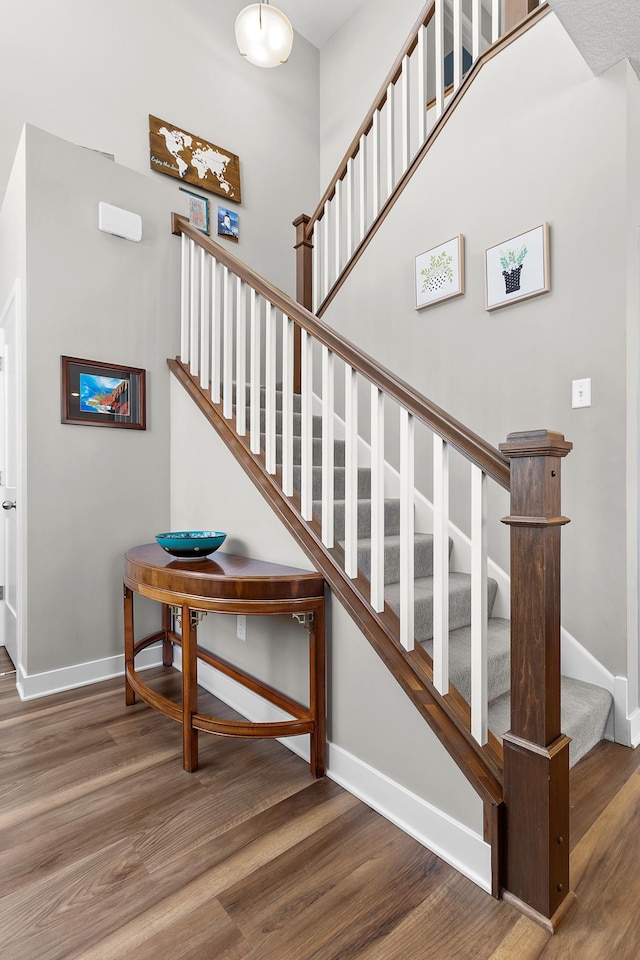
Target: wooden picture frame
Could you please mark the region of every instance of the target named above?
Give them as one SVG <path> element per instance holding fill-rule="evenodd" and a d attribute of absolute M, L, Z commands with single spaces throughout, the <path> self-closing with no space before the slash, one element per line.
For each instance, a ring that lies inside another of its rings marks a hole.
<path fill-rule="evenodd" d="M 146 430 L 146 373 L 145 369 L 116 364 L 61 356 L 61 423 Z"/>
<path fill-rule="evenodd" d="M 210 230 L 209 205 L 209 200 L 181 186 L 179 190 L 188 195 L 189 212 L 188 214 L 190 223 L 191 223 L 204 233 L 208 235 Z"/>
<path fill-rule="evenodd" d="M 464 294 L 464 236 L 461 234 L 415 257 L 415 309 L 419 310 Z"/>
<path fill-rule="evenodd" d="M 485 250 L 485 284 L 486 310 L 491 311 L 513 303 L 523 301 L 550 291 L 549 223 L 545 222 L 540 225 Z"/>
<path fill-rule="evenodd" d="M 206 191 L 214 193 L 241 204 L 240 161 L 237 155 L 157 117 L 149 114 L 150 168 Z"/>

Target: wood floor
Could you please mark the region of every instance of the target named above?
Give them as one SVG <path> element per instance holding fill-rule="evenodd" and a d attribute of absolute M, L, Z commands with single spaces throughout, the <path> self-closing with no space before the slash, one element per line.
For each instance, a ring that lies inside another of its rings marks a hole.
<path fill-rule="evenodd" d="M 597 747 L 572 773 L 572 883 L 579 900 L 553 938 L 505 903 L 496 901 L 327 778 L 314 782 L 305 763 L 272 741 L 238 741 L 201 735 L 201 766 L 194 775 L 182 772 L 180 727 L 142 704 L 126 709 L 121 679 L 24 704 L 17 699 L 14 676 L 0 677 L 0 957 L 4 960 L 116 960 L 356 960 L 609 960 L 636 960 L 640 955 L 640 754 L 609 743 Z M 163 692 L 177 693 L 175 671 L 158 669 L 149 675 Z M 203 693 L 200 704 L 232 717 L 229 710 Z"/>

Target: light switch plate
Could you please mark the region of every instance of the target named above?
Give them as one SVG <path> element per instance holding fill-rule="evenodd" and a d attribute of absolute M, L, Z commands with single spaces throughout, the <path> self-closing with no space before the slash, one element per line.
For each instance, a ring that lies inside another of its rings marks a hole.
<path fill-rule="evenodd" d="M 586 379 L 572 380 L 572 408 L 591 407 L 591 378 L 584 378 Z"/>

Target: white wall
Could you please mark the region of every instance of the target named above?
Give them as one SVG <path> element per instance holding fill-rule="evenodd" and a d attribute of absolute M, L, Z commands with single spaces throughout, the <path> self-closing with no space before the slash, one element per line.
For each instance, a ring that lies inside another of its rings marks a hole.
<path fill-rule="evenodd" d="M 88 4 L 82 0 L 32 0 L 3 6 L 0 36 L 0 114 L 4 126 L 0 149 L 0 197 L 4 191 L 23 123 L 27 122 L 77 144 L 114 154 L 117 161 L 159 182 L 173 209 L 188 210 L 177 180 L 149 171 L 148 114 L 159 116 L 240 156 L 243 200 L 240 207 L 240 241 L 232 251 L 290 293 L 294 288 L 293 219 L 318 201 L 318 51 L 298 35 L 289 62 L 276 70 L 264 70 L 247 63 L 237 52 L 233 32 L 235 18 L 245 0 L 114 0 L 101 4 Z M 223 199 L 210 194 L 212 213 Z"/>
<path fill-rule="evenodd" d="M 496 446 L 512 431 L 544 427 L 562 432 L 576 447 L 563 466 L 563 509 L 573 522 L 563 531 L 563 624 L 614 674 L 626 675 L 627 599 L 626 427 L 627 419 L 626 373 L 628 220 L 627 175 L 627 66 L 623 63 L 598 80 L 594 78 L 552 14 L 484 68 L 323 319 Z M 484 249 L 536 226 L 545 220 L 551 224 L 551 294 L 488 314 L 484 308 Z M 413 276 L 415 255 L 461 232 L 466 238 L 466 296 L 420 312 L 414 310 Z M 592 377 L 593 407 L 571 410 L 571 379 Z M 507 561 L 503 536 L 491 544 L 490 554 L 504 566 Z"/>

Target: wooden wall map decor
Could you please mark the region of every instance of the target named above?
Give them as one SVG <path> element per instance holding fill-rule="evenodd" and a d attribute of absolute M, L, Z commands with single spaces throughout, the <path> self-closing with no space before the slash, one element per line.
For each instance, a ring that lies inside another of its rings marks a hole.
<path fill-rule="evenodd" d="M 238 156 L 155 117 L 149 115 L 150 165 L 152 169 L 225 197 L 238 203 L 241 203 L 240 172 L 240 162 Z"/>

